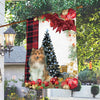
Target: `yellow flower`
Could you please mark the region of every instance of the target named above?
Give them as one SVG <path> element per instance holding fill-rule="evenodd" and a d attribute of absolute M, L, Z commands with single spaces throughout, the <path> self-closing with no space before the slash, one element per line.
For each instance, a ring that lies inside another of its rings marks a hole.
<path fill-rule="evenodd" d="M 15 94 L 11 93 L 11 97 L 12 96 Z"/>

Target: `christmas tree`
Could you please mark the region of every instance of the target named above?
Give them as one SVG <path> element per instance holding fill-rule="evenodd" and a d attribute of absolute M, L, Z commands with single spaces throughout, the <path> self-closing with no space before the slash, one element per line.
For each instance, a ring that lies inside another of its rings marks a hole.
<path fill-rule="evenodd" d="M 43 46 L 46 58 L 47 68 L 48 71 L 50 76 L 54 77 L 57 76 L 57 77 L 61 76 L 59 69 L 59 66 L 56 58 L 56 54 L 55 54 L 51 40 L 49 34 L 47 30 L 46 33 L 42 42 L 42 46 Z"/>

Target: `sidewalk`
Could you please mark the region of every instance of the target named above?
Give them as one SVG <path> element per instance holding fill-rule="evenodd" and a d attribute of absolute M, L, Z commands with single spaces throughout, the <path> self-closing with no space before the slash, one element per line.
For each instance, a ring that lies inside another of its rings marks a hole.
<path fill-rule="evenodd" d="M 83 97 L 79 98 L 73 97 L 69 97 L 67 98 L 52 98 L 49 100 L 100 100 L 100 98 L 81 98 Z"/>

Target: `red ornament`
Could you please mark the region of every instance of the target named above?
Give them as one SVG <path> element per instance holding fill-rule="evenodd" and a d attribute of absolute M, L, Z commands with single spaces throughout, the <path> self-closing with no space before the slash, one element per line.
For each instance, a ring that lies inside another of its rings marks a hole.
<path fill-rule="evenodd" d="M 52 84 L 55 84 L 55 80 L 56 82 L 55 78 L 51 78 L 50 81 Z"/>
<path fill-rule="evenodd" d="M 59 88 L 57 85 L 55 88 Z"/>
<path fill-rule="evenodd" d="M 35 85 L 35 81 L 32 81 L 31 84 L 34 85 Z"/>
<path fill-rule="evenodd" d="M 44 19 L 44 16 L 42 14 L 41 19 Z"/>
<path fill-rule="evenodd" d="M 36 83 L 40 86 L 42 84 L 42 80 L 41 79 L 37 79 Z"/>
<path fill-rule="evenodd" d="M 55 85 L 58 85 L 60 83 L 57 81 L 55 81 Z"/>
<path fill-rule="evenodd" d="M 71 34 L 68 35 L 71 36 Z"/>
<path fill-rule="evenodd" d="M 40 88 L 41 89 L 43 89 L 42 85 Z"/>
<path fill-rule="evenodd" d="M 45 81 L 42 83 L 45 84 L 45 87 L 49 86 L 49 82 Z"/>
<path fill-rule="evenodd" d="M 76 17 L 76 11 L 73 9 L 68 9 L 68 15 L 67 13 L 66 18 L 67 20 L 72 19 Z"/>
<path fill-rule="evenodd" d="M 58 78 L 58 77 L 56 76 L 54 77 L 57 82 Z"/>
<path fill-rule="evenodd" d="M 64 87 L 62 86 L 67 85 L 66 81 L 64 81 L 61 83 L 61 87 Z"/>
<path fill-rule="evenodd" d="M 74 78 L 69 80 L 68 84 L 71 90 L 72 89 L 73 89 L 77 87 L 78 85 L 78 79 Z"/>
<path fill-rule="evenodd" d="M 27 83 L 30 85 L 32 85 L 32 82 L 30 81 Z"/>
<path fill-rule="evenodd" d="M 71 78 L 66 78 L 65 82 L 68 84 L 68 83 Z"/>

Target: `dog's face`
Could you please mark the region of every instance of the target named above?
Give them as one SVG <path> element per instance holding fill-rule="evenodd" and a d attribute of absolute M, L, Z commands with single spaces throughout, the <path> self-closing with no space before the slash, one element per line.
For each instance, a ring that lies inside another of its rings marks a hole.
<path fill-rule="evenodd" d="M 44 62 L 45 58 L 43 47 L 39 48 L 41 49 L 35 49 L 33 48 L 31 52 L 31 61 Z"/>

